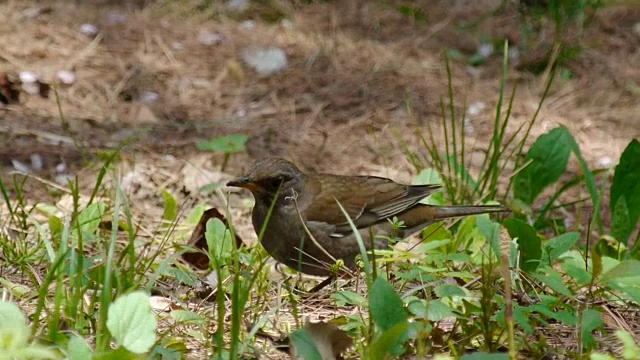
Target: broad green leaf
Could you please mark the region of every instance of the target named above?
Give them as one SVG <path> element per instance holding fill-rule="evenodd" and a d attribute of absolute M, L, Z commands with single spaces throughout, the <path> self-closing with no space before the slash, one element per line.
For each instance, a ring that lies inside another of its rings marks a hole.
<path fill-rule="evenodd" d="M 99 352 L 101 353 L 94 354 L 91 360 L 143 360 L 147 359 L 146 354 L 136 354 L 130 351 L 123 347 L 118 347 L 118 348 L 104 352 Z"/>
<path fill-rule="evenodd" d="M 333 293 L 330 298 L 336 299 L 336 306 L 342 307 L 348 304 L 349 305 L 363 306 L 367 303 L 367 299 L 361 295 L 352 291 L 347 290 L 344 290 Z"/>
<path fill-rule="evenodd" d="M 434 321 L 434 322 L 442 320 L 445 318 L 453 315 L 453 311 L 450 307 L 438 300 L 431 300 L 426 303 L 427 313 L 427 320 Z"/>
<path fill-rule="evenodd" d="M 373 283 L 369 295 L 369 303 L 371 314 L 375 324 L 384 332 L 389 330 L 396 325 L 406 321 L 408 317 L 403 305 L 402 299 L 395 291 L 392 285 L 382 278 L 378 276 Z"/>
<path fill-rule="evenodd" d="M 443 222 L 437 222 L 430 225 L 425 228 L 422 232 L 422 236 L 425 242 L 434 242 L 447 241 L 437 246 L 443 246 L 447 244 L 453 237 L 451 233 L 444 224 Z"/>
<path fill-rule="evenodd" d="M 525 163 L 530 162 L 530 164 L 517 174 L 514 179 L 514 197 L 521 200 L 526 204 L 532 204 L 539 194 L 548 186 L 557 182 L 565 171 L 572 148 L 573 138 L 566 128 L 560 127 L 552 130 L 549 133 L 541 135 L 535 142 L 527 154 L 524 161 Z"/>
<path fill-rule="evenodd" d="M 367 358 L 371 360 L 384 360 L 388 354 L 392 355 L 396 357 L 402 354 L 404 350 L 401 346 L 406 340 L 408 338 L 407 333 L 410 324 L 405 320 L 398 323 L 391 328 L 381 334 L 370 346 Z"/>
<path fill-rule="evenodd" d="M 529 306 L 528 309 L 532 312 L 537 312 L 547 317 L 558 321 L 570 326 L 575 326 L 577 323 L 577 319 L 574 312 L 570 312 L 566 310 L 558 310 L 556 309 L 559 305 L 552 302 L 546 302 Z"/>
<path fill-rule="evenodd" d="M 156 340 L 156 333 L 157 321 L 155 316 L 151 309 L 149 297 L 147 294 L 141 291 L 137 291 L 122 296 L 110 305 L 108 310 L 107 327 L 115 339 L 117 343 L 133 353 L 140 354 L 148 352 L 154 344 Z"/>
<path fill-rule="evenodd" d="M 456 285 L 444 284 L 439 286 L 434 289 L 435 294 L 440 298 L 445 297 L 453 297 L 455 296 L 460 297 L 464 297 L 468 295 L 463 288 Z"/>
<path fill-rule="evenodd" d="M 93 352 L 89 344 L 82 338 L 75 334 L 71 333 L 69 337 L 69 341 L 67 345 L 67 360 L 92 360 Z"/>
<path fill-rule="evenodd" d="M 500 249 L 500 242 L 499 237 L 500 225 L 492 221 L 486 216 L 477 216 L 477 222 L 478 228 L 488 241 L 495 256 L 498 260 L 498 262 L 501 262 Z"/>
<path fill-rule="evenodd" d="M 313 339 L 309 333 L 304 329 L 298 329 L 291 334 L 290 337 L 291 340 L 295 346 L 295 351 L 297 356 L 305 360 L 322 360 L 322 357 Z"/>
<path fill-rule="evenodd" d="M 184 221 L 188 224 L 192 224 L 194 225 L 198 224 L 203 215 L 207 209 L 206 207 L 200 204 L 194 207 L 189 213 Z"/>
<path fill-rule="evenodd" d="M 245 134 L 232 134 L 227 136 L 217 138 L 210 140 L 197 143 L 196 147 L 200 150 L 215 152 L 220 153 L 226 153 L 228 154 L 240 152 L 245 150 L 245 145 L 249 137 Z"/>
<path fill-rule="evenodd" d="M 426 300 L 418 298 L 414 296 L 410 296 L 405 299 L 407 302 L 407 307 L 410 313 L 412 313 L 416 318 L 423 319 L 427 319 L 428 314 L 426 304 Z"/>
<path fill-rule="evenodd" d="M 640 359 L 640 348 L 637 344 L 633 336 L 628 331 L 618 330 L 614 333 L 623 344 L 622 358 L 627 359 Z"/>
<path fill-rule="evenodd" d="M 455 240 L 456 250 L 460 250 L 460 246 L 464 249 L 468 248 L 470 244 L 469 244 L 474 238 L 479 237 L 479 232 L 477 228 L 476 216 L 470 216 L 465 218 L 461 221 L 457 232 L 455 236 Z"/>
<path fill-rule="evenodd" d="M 6 289 L 11 295 L 17 298 L 23 298 L 24 296 L 32 291 L 32 289 L 24 285 L 12 282 L 4 278 L 0 278 L 0 288 Z"/>
<path fill-rule="evenodd" d="M 625 294 L 633 301 L 638 305 L 640 305 L 640 287 L 636 286 L 623 286 L 625 287 L 620 286 L 615 283 L 611 284 L 610 282 L 606 283 L 613 289 L 621 292 Z"/>
<path fill-rule="evenodd" d="M 520 326 L 528 334 L 533 334 L 533 328 L 529 321 L 529 312 L 522 307 L 514 303 L 513 308 L 513 317 L 515 324 Z"/>
<path fill-rule="evenodd" d="M 633 230 L 631 223 L 630 217 L 629 210 L 627 206 L 625 195 L 621 195 L 618 199 L 614 208 L 613 209 L 611 229 L 611 233 L 614 238 L 619 242 L 626 245 L 628 243 L 628 239 L 631 234 Z"/>
<path fill-rule="evenodd" d="M 595 344 L 595 340 L 593 336 L 593 331 L 599 328 L 603 325 L 603 320 L 601 314 L 597 310 L 593 309 L 586 309 L 582 314 L 581 318 L 580 329 L 581 334 L 583 341 L 583 345 L 585 349 L 592 348 Z"/>
<path fill-rule="evenodd" d="M 80 212 L 76 221 L 80 226 L 83 232 L 90 234 L 92 234 L 96 232 L 105 213 L 105 204 L 102 202 L 99 202 L 90 204 L 84 209 Z"/>
<path fill-rule="evenodd" d="M 587 162 L 584 158 L 581 153 L 578 145 L 574 138 L 570 134 L 566 128 L 565 129 L 569 135 L 569 144 L 572 148 L 574 154 L 578 160 L 583 172 L 586 186 L 588 191 L 590 195 L 593 206 L 594 212 L 594 218 L 595 218 L 601 233 L 603 232 L 603 224 L 602 217 L 600 211 L 600 203 L 601 201 L 595 181 L 594 173 L 590 170 Z"/>
<path fill-rule="evenodd" d="M 561 265 L 563 271 L 570 277 L 578 284 L 582 285 L 586 285 L 590 283 L 592 276 L 588 271 L 586 271 L 584 266 L 578 266 L 572 262 L 566 262 Z"/>
<path fill-rule="evenodd" d="M 17 305 L 11 302 L 4 302 L 0 301 L 0 353 L 6 351 L 17 350 L 27 346 L 30 334 L 25 315 L 22 312 Z"/>
<path fill-rule="evenodd" d="M 538 268 L 542 254 L 542 247 L 540 238 L 533 227 L 521 220 L 513 218 L 510 218 L 505 220 L 503 224 L 512 238 L 518 238 L 518 243 L 520 250 L 520 266 L 523 271 L 532 272 Z"/>
<path fill-rule="evenodd" d="M 539 269 L 537 273 L 533 274 L 536 278 L 545 284 L 554 291 L 560 294 L 567 296 L 574 296 L 565 284 L 563 279 L 561 275 L 556 271 L 550 267 L 544 267 L 546 268 Z"/>
<path fill-rule="evenodd" d="M 545 243 L 545 248 L 547 252 L 550 262 L 552 262 L 557 259 L 571 249 L 575 244 L 579 238 L 580 234 L 577 232 L 568 232 L 551 239 Z"/>
<path fill-rule="evenodd" d="M 601 280 L 606 280 L 627 277 L 632 277 L 640 275 L 640 261 L 631 259 L 630 260 L 626 260 L 620 263 L 608 271 L 603 275 Z"/>
<path fill-rule="evenodd" d="M 167 190 L 163 189 L 162 194 L 164 201 L 163 220 L 170 222 L 174 221 L 177 217 L 178 211 L 178 206 L 175 197 L 170 193 Z"/>
<path fill-rule="evenodd" d="M 567 191 L 581 185 L 581 184 L 586 183 L 591 196 L 594 204 L 599 203 L 600 201 L 595 183 L 594 177 L 598 174 L 606 173 L 606 169 L 599 169 L 594 171 L 590 171 L 586 162 L 581 155 L 578 146 L 576 142 L 574 152 L 575 152 L 586 175 L 577 175 L 568 180 L 564 181 L 563 185 L 556 189 L 555 193 L 547 199 L 545 196 L 546 203 L 541 209 L 536 212 L 536 219 L 534 223 L 534 228 L 539 228 L 544 227 L 547 213 L 557 204 L 559 198 Z M 600 211 L 596 211 L 596 218 L 598 222 L 598 226 L 600 226 L 601 220 Z M 533 215 L 529 207 L 528 211 L 523 213 L 529 216 Z"/>
<path fill-rule="evenodd" d="M 601 353 L 591 353 L 589 359 L 592 360 L 617 360 L 616 358 L 610 355 Z"/>
<path fill-rule="evenodd" d="M 445 246 L 450 243 L 451 243 L 451 239 L 435 240 L 435 237 L 434 240 L 425 241 L 419 248 L 419 252 L 422 253 L 427 253 L 435 249 Z M 423 235 L 427 234 L 426 229 L 424 232 L 423 230 Z"/>
<path fill-rule="evenodd" d="M 206 325 L 206 319 L 201 315 L 191 311 L 185 310 L 174 310 L 170 312 L 170 317 L 178 323 L 184 324 L 199 325 Z"/>
<path fill-rule="evenodd" d="M 445 318 L 453 315 L 453 311 L 450 307 L 443 303 L 439 300 L 429 300 L 429 301 L 415 297 L 411 297 L 411 298 L 408 302 L 408 308 L 411 313 L 414 314 L 416 318 L 429 320 L 430 321 L 439 321 Z"/>
<path fill-rule="evenodd" d="M 613 216 L 613 225 L 628 221 L 628 229 L 634 229 L 640 216 L 640 142 L 634 138 L 629 144 L 622 153 L 619 164 L 616 167 L 610 192 L 610 201 L 609 206 L 614 211 Z M 621 209 L 616 215 L 616 207 L 621 197 L 625 197 L 626 206 L 628 211 L 625 215 Z M 621 216 L 625 217 L 629 216 L 627 220 L 617 219 Z M 627 239 L 622 240 L 618 239 L 626 245 Z"/>
<path fill-rule="evenodd" d="M 423 170 L 417 175 L 412 179 L 412 185 L 442 185 L 442 180 L 440 176 L 436 170 L 432 168 L 428 168 Z M 444 195 L 442 191 L 439 191 L 424 199 L 420 202 L 424 204 L 435 205 L 444 205 L 445 203 Z"/>
<path fill-rule="evenodd" d="M 226 264 L 228 264 L 231 258 L 232 245 L 231 240 L 231 234 L 223 222 L 217 218 L 207 220 L 205 236 L 208 246 L 208 250 L 212 260 L 217 263 L 216 267 L 221 267 Z"/>

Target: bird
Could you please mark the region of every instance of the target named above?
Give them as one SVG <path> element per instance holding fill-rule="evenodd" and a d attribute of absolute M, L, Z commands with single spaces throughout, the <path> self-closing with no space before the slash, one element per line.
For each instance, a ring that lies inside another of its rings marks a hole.
<path fill-rule="evenodd" d="M 318 276 L 335 276 L 332 266 L 340 259 L 345 267 L 351 269 L 355 266 L 357 255 L 361 254 L 355 232 L 341 208 L 345 210 L 360 235 L 367 250 L 389 248 L 391 237 L 404 238 L 423 229 L 434 222 L 448 218 L 505 211 L 502 206 L 485 205 L 471 206 L 432 206 L 419 202 L 440 189 L 440 185 L 404 185 L 387 178 L 366 175 L 352 176 L 303 172 L 291 162 L 281 158 L 267 157 L 255 160 L 245 175 L 228 182 L 227 186 L 247 189 L 254 195 L 255 203 L 252 212 L 253 227 L 263 247 L 276 261 L 302 273 Z M 391 220 L 395 218 L 396 227 Z"/>

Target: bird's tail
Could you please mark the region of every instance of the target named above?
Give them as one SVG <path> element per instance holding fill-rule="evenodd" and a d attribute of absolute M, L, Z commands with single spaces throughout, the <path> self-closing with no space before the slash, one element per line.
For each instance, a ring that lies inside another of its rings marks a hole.
<path fill-rule="evenodd" d="M 502 206 L 498 205 L 486 205 L 468 206 L 462 205 L 460 206 L 440 206 L 434 207 L 435 209 L 433 220 L 440 220 L 448 218 L 465 216 L 481 214 L 488 213 L 495 213 L 508 211 Z"/>
<path fill-rule="evenodd" d="M 444 206 L 420 205 L 410 209 L 399 216 L 400 220 L 404 221 L 406 228 L 411 232 L 419 230 L 437 221 L 449 218 L 460 217 L 488 213 L 495 213 L 508 211 L 505 208 L 499 205 L 455 206 Z"/>

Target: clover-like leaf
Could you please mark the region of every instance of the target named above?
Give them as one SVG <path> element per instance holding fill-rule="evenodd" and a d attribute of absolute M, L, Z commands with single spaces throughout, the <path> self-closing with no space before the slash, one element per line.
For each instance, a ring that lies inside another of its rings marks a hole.
<path fill-rule="evenodd" d="M 148 352 L 154 344 L 156 340 L 156 333 L 157 321 L 155 316 L 151 309 L 149 297 L 145 292 L 137 291 L 132 293 L 121 296 L 110 306 L 108 312 L 107 327 L 116 340 L 118 344 L 122 346 L 133 353 L 140 354 Z"/>

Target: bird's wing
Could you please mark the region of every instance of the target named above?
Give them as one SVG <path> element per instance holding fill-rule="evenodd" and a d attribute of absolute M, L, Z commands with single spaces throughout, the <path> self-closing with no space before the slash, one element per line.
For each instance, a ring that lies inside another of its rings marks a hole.
<path fill-rule="evenodd" d="M 439 189 L 438 185 L 426 185 L 414 186 L 398 184 L 388 179 L 369 176 L 349 177 L 322 175 L 322 180 L 315 182 L 315 199 L 302 211 L 307 221 L 319 221 L 334 225 L 337 233 L 346 233 L 351 231 L 349 224 L 339 206 L 338 201 L 353 221 L 357 228 L 363 228 L 385 219 L 392 217 L 413 206 L 422 199 Z"/>

